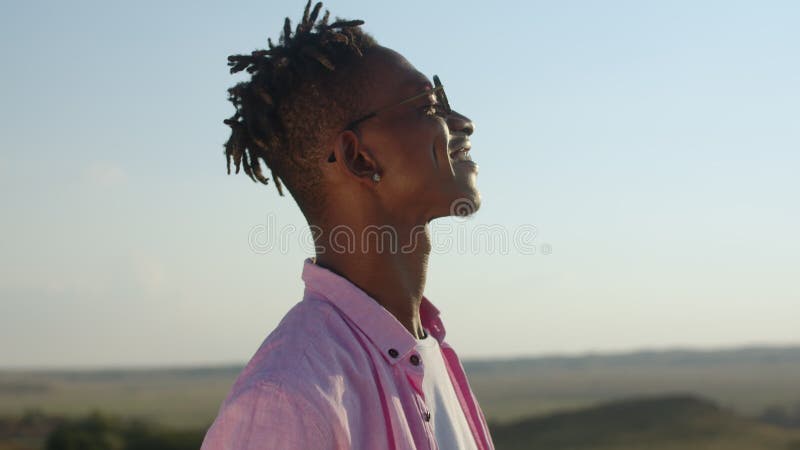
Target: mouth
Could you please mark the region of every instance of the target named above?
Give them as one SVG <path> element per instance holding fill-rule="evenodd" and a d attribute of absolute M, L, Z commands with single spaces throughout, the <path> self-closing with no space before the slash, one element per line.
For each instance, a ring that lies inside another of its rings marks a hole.
<path fill-rule="evenodd" d="M 466 144 L 450 152 L 449 156 L 452 162 L 468 161 L 472 161 L 471 154 L 470 156 L 469 152 L 471 148 L 471 144 L 467 143 Z"/>

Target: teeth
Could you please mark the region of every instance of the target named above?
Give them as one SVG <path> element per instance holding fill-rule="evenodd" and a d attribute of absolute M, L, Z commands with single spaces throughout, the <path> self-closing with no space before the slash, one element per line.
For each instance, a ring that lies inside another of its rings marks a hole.
<path fill-rule="evenodd" d="M 471 157 L 468 151 L 463 149 L 461 149 L 451 154 L 451 159 L 455 160 L 456 161 L 471 161 Z"/>

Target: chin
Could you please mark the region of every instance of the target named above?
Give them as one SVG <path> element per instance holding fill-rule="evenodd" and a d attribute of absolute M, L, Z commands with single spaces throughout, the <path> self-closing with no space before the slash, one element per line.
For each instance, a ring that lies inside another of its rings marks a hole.
<path fill-rule="evenodd" d="M 481 196 L 479 191 L 473 185 L 471 189 L 463 190 L 451 199 L 448 216 L 467 217 L 473 214 L 479 210 L 481 205 Z"/>

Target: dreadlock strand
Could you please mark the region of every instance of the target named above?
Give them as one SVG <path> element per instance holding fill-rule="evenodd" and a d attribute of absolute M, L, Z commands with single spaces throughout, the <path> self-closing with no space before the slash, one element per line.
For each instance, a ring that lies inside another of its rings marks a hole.
<path fill-rule="evenodd" d="M 251 163 L 252 155 L 251 150 L 248 146 L 243 153 L 243 155 L 241 159 L 242 163 L 242 167 L 244 172 L 251 180 L 256 181 L 254 177 L 253 172 L 251 168 Z"/>
<path fill-rule="evenodd" d="M 240 142 L 241 141 L 240 136 L 238 131 L 234 129 L 230 138 L 226 143 L 225 147 L 226 147 L 225 151 L 226 155 L 229 159 L 233 159 L 235 167 L 235 173 L 238 174 L 240 170 L 240 167 L 243 153 L 243 149 Z M 229 169 L 229 163 L 228 165 L 228 171 Z"/>
<path fill-rule="evenodd" d="M 323 6 L 321 2 L 318 2 L 311 13 L 310 17 L 308 22 L 312 25 L 316 22 L 318 15 L 322 7 Z"/>
<path fill-rule="evenodd" d="M 241 71 L 245 69 L 252 64 L 253 58 L 249 55 L 232 55 L 228 57 L 228 64 L 231 68 L 230 69 L 230 73 L 233 74 Z"/>
<path fill-rule="evenodd" d="M 320 23 L 317 26 L 317 31 L 320 31 L 327 28 L 330 14 L 329 10 L 326 9 L 325 13 L 322 18 Z"/>
<path fill-rule="evenodd" d="M 307 36 L 309 31 L 313 28 L 318 12 L 322 5 L 319 2 L 315 5 L 314 10 L 310 15 L 309 12 L 311 4 L 311 0 L 309 0 L 305 6 L 303 18 L 301 22 L 297 27 L 296 35 Z"/>
<path fill-rule="evenodd" d="M 306 24 L 309 20 L 309 14 L 311 2 L 311 0 L 308 0 L 308 1 L 304 9 L 303 17 L 301 23 L 302 24 Z"/>
<path fill-rule="evenodd" d="M 256 179 L 263 184 L 268 184 L 268 179 L 263 176 L 261 166 L 258 159 L 257 155 L 256 157 L 252 158 L 252 172 L 255 177 L 254 182 Z"/>
<path fill-rule="evenodd" d="M 321 53 L 315 48 L 310 46 L 305 46 L 302 50 L 303 53 L 309 56 L 331 71 L 335 71 L 335 67 L 333 64 L 326 56 Z"/>
<path fill-rule="evenodd" d="M 329 25 L 328 28 L 347 28 L 356 27 L 364 24 L 365 22 L 362 20 L 337 20 L 337 21 Z"/>
<path fill-rule="evenodd" d="M 285 20 L 284 25 L 283 34 L 280 39 L 281 44 L 285 45 L 289 45 L 291 42 L 291 22 L 288 16 Z"/>
<path fill-rule="evenodd" d="M 231 156 L 228 150 L 226 144 L 226 148 L 224 152 L 223 152 L 226 159 L 226 163 L 227 173 L 229 176 L 231 172 Z"/>
<path fill-rule="evenodd" d="M 239 166 L 241 158 L 244 137 L 242 131 L 243 131 L 241 123 L 238 120 L 238 112 L 232 118 L 223 121 L 232 128 L 231 135 L 224 146 L 227 163 L 227 170 L 230 175 L 230 161 L 232 157 L 236 167 L 236 173 L 239 173 Z"/>
<path fill-rule="evenodd" d="M 284 196 L 283 190 L 282 183 L 277 175 L 273 169 L 270 169 L 272 178 L 280 196 Z"/>

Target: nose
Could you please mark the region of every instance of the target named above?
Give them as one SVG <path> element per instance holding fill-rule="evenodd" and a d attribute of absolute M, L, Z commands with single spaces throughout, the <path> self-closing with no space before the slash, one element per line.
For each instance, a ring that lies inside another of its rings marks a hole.
<path fill-rule="evenodd" d="M 446 123 L 451 132 L 460 132 L 464 133 L 468 136 L 474 133 L 475 126 L 471 119 L 455 111 L 451 111 L 451 113 L 447 117 Z"/>

